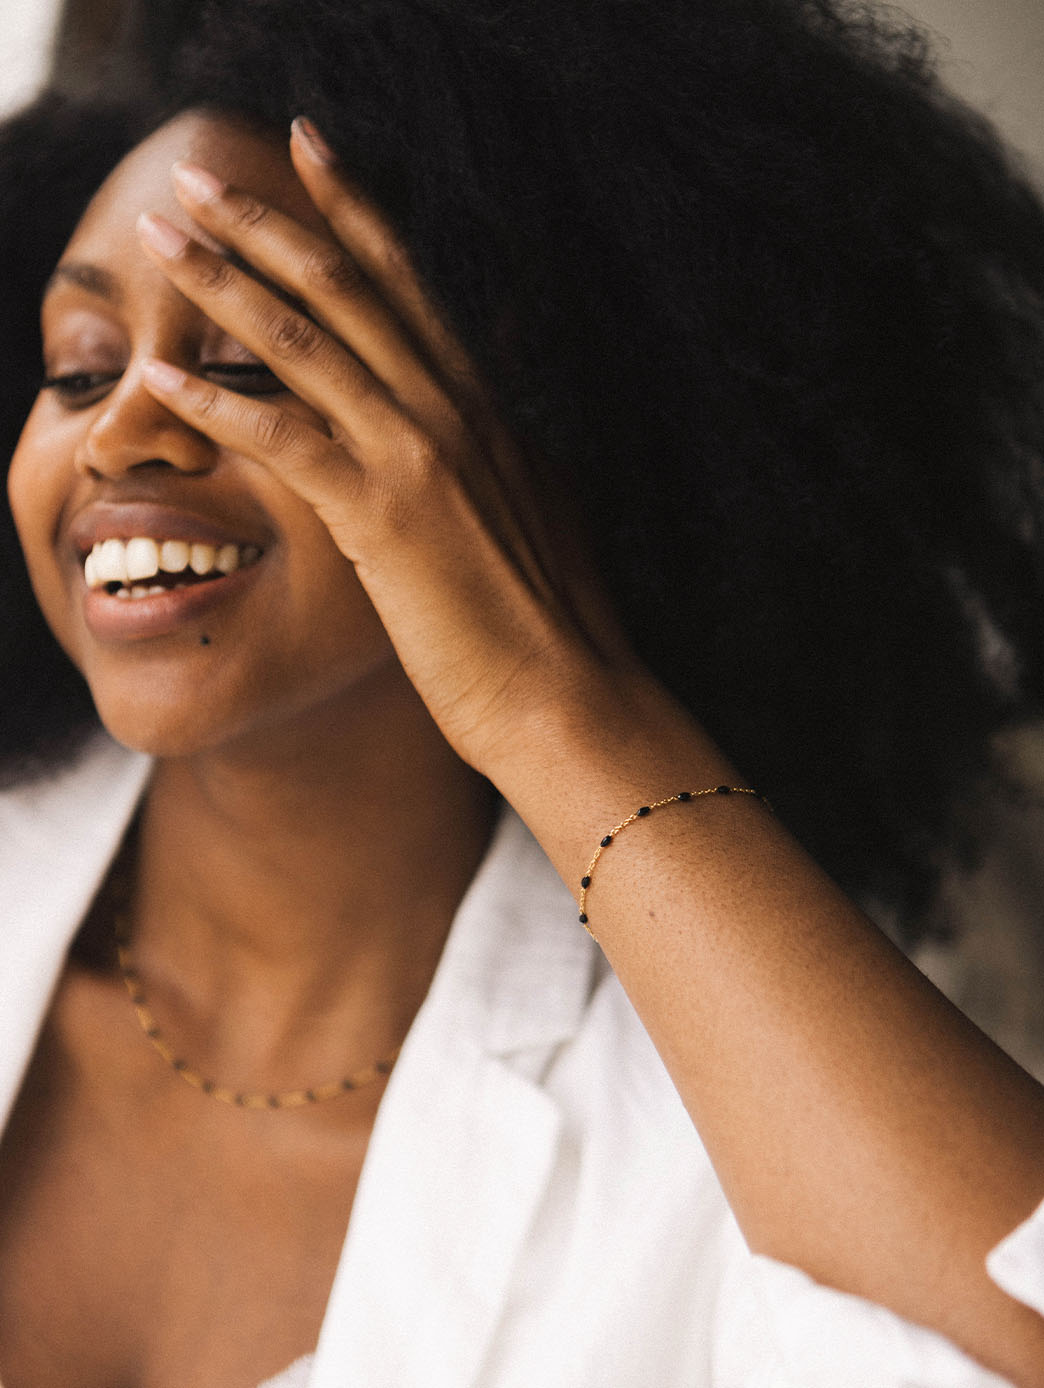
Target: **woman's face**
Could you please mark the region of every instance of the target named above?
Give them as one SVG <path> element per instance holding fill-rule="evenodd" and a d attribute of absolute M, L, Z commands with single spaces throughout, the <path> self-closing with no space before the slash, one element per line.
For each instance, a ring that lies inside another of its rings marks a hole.
<path fill-rule="evenodd" d="M 169 285 L 141 251 L 135 227 L 140 212 L 154 210 L 204 240 L 172 195 L 169 170 L 176 159 L 191 159 L 311 226 L 320 220 L 294 174 L 284 144 L 208 114 L 188 113 L 171 122 L 133 151 L 104 183 L 79 224 L 46 291 L 42 310 L 45 381 L 14 454 L 9 481 L 10 500 L 37 598 L 55 635 L 86 678 L 103 721 L 120 741 L 162 755 L 183 755 L 330 710 L 356 710 L 384 676 L 401 677 L 387 638 L 350 565 L 313 511 L 259 464 L 219 447 L 168 412 L 144 389 L 139 370 L 146 357 L 158 356 L 245 394 L 282 390 L 262 365 Z M 93 581 L 129 565 L 129 577 L 90 587 L 84 562 L 93 549 Z M 315 420 L 308 406 L 284 394 L 279 402 Z"/>

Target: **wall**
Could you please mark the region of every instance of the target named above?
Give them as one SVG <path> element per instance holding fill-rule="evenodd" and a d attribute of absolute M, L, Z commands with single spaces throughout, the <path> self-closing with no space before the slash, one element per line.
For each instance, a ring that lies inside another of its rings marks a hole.
<path fill-rule="evenodd" d="M 49 42 L 57 21 L 60 0 L 0 0 L 0 114 L 15 109 L 31 96 L 40 75 L 46 67 Z"/>
<path fill-rule="evenodd" d="M 950 85 L 994 120 L 1015 147 L 1027 155 L 1039 182 L 1044 183 L 1044 0 L 910 0 L 902 6 L 939 36 L 943 71 Z"/>

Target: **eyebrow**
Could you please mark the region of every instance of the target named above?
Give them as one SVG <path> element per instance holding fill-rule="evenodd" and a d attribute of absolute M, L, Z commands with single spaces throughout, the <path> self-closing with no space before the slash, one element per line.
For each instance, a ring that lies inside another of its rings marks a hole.
<path fill-rule="evenodd" d="M 114 276 L 100 267 L 86 263 L 74 262 L 63 262 L 56 267 L 44 288 L 44 297 L 61 283 L 70 283 L 90 293 L 106 299 L 118 305 L 122 296 Z"/>

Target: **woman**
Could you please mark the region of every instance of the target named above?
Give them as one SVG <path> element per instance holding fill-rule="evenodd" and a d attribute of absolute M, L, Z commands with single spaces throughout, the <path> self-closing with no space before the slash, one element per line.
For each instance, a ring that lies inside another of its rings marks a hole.
<path fill-rule="evenodd" d="M 11 901 L 7 1125 L 0 1161 L 0 1363 L 6 1384 L 255 1384 L 319 1346 L 308 1383 L 979 1383 L 1044 1381 L 1044 1277 L 1031 1258 L 1041 1191 L 1042 1092 L 929 987 L 783 828 L 791 821 L 853 889 L 911 903 L 944 839 L 947 801 L 984 763 L 989 732 L 1040 705 L 1031 501 L 1040 212 L 974 130 L 928 98 L 909 52 L 819 6 L 613 7 L 293 6 L 261 2 L 236 18 L 218 7 L 174 116 L 133 146 L 89 201 L 43 291 L 44 382 L 10 464 L 10 503 L 39 606 L 111 736 L 148 760 L 96 739 L 60 775 L 16 784 L 3 804 Z M 59 711 L 24 712 L 16 753 L 57 761 L 84 718 L 64 672 Z M 982 633 L 1000 630 L 1021 664 L 1016 681 L 981 655 Z M 27 624 L 37 686 L 66 666 Z M 907 145 L 944 166 L 924 180 L 890 164 Z M 929 340 L 938 359 L 901 393 L 904 368 Z M 909 293 L 909 324 L 878 296 Z M 927 721 L 940 747 L 910 760 Z M 288 161 L 277 127 L 298 110 Z M 703 722 L 755 773 L 736 771 Z"/>

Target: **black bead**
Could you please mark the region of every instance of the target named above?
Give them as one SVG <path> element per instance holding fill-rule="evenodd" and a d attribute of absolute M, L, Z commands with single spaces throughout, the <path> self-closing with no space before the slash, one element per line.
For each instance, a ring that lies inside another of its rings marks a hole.
<path fill-rule="evenodd" d="M 591 878 L 589 875 L 585 875 L 581 880 L 581 887 L 586 890 L 590 886 Z"/>
<path fill-rule="evenodd" d="M 310 1103 L 314 1103 L 318 1102 L 317 1098 L 313 1090 L 309 1089 L 305 1091 L 306 1100 Z"/>
<path fill-rule="evenodd" d="M 643 817 L 647 815 L 651 812 L 651 807 L 647 806 L 643 806 L 638 809 L 637 812 L 638 817 Z"/>
<path fill-rule="evenodd" d="M 685 802 L 689 801 L 693 798 L 691 792 L 684 791 L 678 794 L 677 799 L 681 802 Z"/>
<path fill-rule="evenodd" d="M 600 842 L 600 846 L 604 848 L 610 845 L 613 841 L 613 836 L 610 834 L 604 837 Z"/>
<path fill-rule="evenodd" d="M 172 1062 L 174 1070 L 181 1072 L 188 1068 L 187 1062 L 181 1059 L 176 1059 Z"/>
<path fill-rule="evenodd" d="M 214 1082 L 210 1080 L 204 1080 L 201 1087 L 203 1092 L 209 1095 L 213 1093 L 215 1088 Z"/>
<path fill-rule="evenodd" d="M 378 1061 L 375 1067 L 376 1070 L 379 1075 L 387 1075 L 391 1073 L 392 1067 L 391 1062 L 385 1061 Z"/>
<path fill-rule="evenodd" d="M 278 1096 L 274 1094 L 270 1094 L 267 1099 L 268 1107 L 271 1109 L 277 1109 L 281 1106 L 280 1101 Z"/>
<path fill-rule="evenodd" d="M 159 1038 L 160 1034 L 159 1028 L 155 1026 L 151 1026 L 146 1031 L 146 1036 L 150 1039 L 155 1039 Z"/>
<path fill-rule="evenodd" d="M 731 787 L 724 785 L 718 785 L 715 790 L 715 794 L 726 795 L 731 793 Z"/>
<path fill-rule="evenodd" d="M 345 1078 L 342 1082 L 341 1087 L 346 1092 L 352 1092 L 356 1087 L 355 1083 L 349 1078 Z"/>
<path fill-rule="evenodd" d="M 585 913 L 581 913 L 578 918 L 580 924 L 586 925 L 588 921 L 588 917 Z"/>

